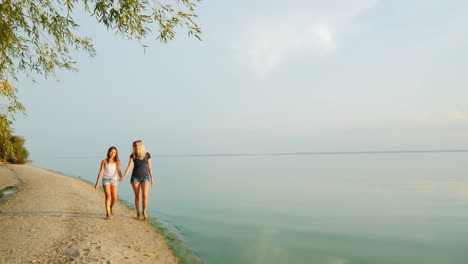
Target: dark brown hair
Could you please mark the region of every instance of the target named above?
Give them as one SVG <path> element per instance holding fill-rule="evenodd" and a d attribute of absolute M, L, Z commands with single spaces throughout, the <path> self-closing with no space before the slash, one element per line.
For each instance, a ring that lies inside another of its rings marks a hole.
<path fill-rule="evenodd" d="M 110 153 L 113 148 L 116 152 L 116 156 L 114 157 L 114 161 L 117 162 L 119 161 L 118 152 L 117 148 L 113 146 L 112 146 L 108 149 L 107 154 L 107 161 L 109 164 L 110 157 Z"/>

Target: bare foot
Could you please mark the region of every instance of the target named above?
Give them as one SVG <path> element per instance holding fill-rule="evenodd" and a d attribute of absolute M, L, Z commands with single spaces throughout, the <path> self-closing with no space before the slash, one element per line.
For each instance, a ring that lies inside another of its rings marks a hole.
<path fill-rule="evenodd" d="M 146 220 L 148 219 L 148 215 L 145 213 L 143 213 L 143 219 Z"/>
<path fill-rule="evenodd" d="M 137 215 L 136 219 L 139 220 L 140 218 L 140 212 L 137 211 Z"/>
<path fill-rule="evenodd" d="M 110 211 L 111 215 L 114 215 L 114 210 L 111 206 Z"/>
<path fill-rule="evenodd" d="M 106 220 L 111 220 L 112 216 L 111 218 L 111 215 L 107 214 L 106 216 Z"/>

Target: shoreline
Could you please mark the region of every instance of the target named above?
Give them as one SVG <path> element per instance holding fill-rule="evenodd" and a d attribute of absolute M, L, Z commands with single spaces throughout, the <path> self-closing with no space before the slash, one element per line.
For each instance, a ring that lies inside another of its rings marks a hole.
<path fill-rule="evenodd" d="M 14 174 L 6 173 L 7 174 L 2 174 L 2 176 L 0 178 L 0 191 L 8 187 L 17 185 L 18 183 L 18 181 Z M 0 166 L 5 166 L 3 162 L 0 162 Z"/>
<path fill-rule="evenodd" d="M 170 231 L 170 228 L 166 227 L 163 222 L 161 222 L 155 217 L 150 216 L 148 221 L 156 231 L 162 235 L 165 239 L 167 244 L 172 251 L 175 256 L 179 258 L 180 264 L 200 264 L 202 263 L 199 257 L 193 252 L 189 249 L 185 241 L 177 235 Z M 94 190 L 94 182 L 89 181 L 79 176 L 73 176 L 61 171 L 54 170 L 36 166 L 30 165 L 36 168 L 45 170 L 52 173 L 78 180 L 90 185 Z M 135 210 L 134 205 L 130 202 L 119 197 L 118 198 L 118 203 L 121 203 L 133 212 Z M 13 192 L 16 187 L 17 186 L 13 186 Z M 102 191 L 102 186 L 100 186 L 100 191 Z"/>
<path fill-rule="evenodd" d="M 0 238 L 2 242 L 0 249 L 0 263 L 90 263 L 164 263 L 170 264 L 182 262 L 169 247 L 170 242 L 164 235 L 164 230 L 152 225 L 151 221 L 136 220 L 134 211 L 119 199 L 115 206 L 116 213 L 111 221 L 105 220 L 104 195 L 101 187 L 98 191 L 87 181 L 53 172 L 49 170 L 27 165 L 9 165 L 0 167 L 0 179 L 15 179 L 16 192 L 3 198 L 0 203 Z"/>

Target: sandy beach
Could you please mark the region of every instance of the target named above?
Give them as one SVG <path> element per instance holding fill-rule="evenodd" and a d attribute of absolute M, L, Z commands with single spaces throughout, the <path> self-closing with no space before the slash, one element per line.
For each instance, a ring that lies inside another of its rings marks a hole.
<path fill-rule="evenodd" d="M 4 197 L 0 203 L 0 263 L 181 263 L 167 246 L 165 238 L 152 227 L 148 222 L 141 220 L 136 220 L 134 212 L 119 201 L 115 208 L 115 214 L 112 220 L 105 220 L 104 195 L 102 189 L 97 190 L 89 183 L 28 165 L 9 165 L 0 167 L 0 182 L 7 184 L 16 181 L 20 183 L 15 193 Z"/>

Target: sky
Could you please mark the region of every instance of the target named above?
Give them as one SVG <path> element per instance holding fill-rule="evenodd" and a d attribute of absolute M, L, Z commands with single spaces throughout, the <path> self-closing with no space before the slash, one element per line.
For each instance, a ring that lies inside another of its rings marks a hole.
<path fill-rule="evenodd" d="M 58 71 L 55 79 L 36 78 L 36 84 L 23 76 L 18 83 L 20 99 L 27 108 L 27 116 L 18 116 L 13 124 L 17 134 L 25 137 L 31 157 L 104 155 L 111 144 L 130 153 L 132 140 L 142 139 L 152 154 L 263 153 L 291 152 L 468 149 L 468 15 L 468 2 L 459 0 L 369 0 L 215 1 L 205 0 L 199 5 L 197 22 L 203 30 L 202 41 L 189 37 L 180 29 L 174 41 L 163 44 L 149 37 L 144 43 L 150 47 L 143 49 L 138 42 L 125 39 L 97 24 L 94 18 L 78 13 L 81 34 L 91 37 L 97 52 L 93 58 L 76 52 L 78 72 Z"/>

